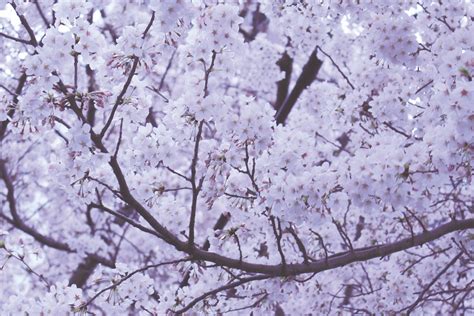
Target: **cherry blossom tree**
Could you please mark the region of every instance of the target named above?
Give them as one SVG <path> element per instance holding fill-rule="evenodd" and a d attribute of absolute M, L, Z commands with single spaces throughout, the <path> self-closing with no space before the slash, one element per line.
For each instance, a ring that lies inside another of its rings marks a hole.
<path fill-rule="evenodd" d="M 254 315 L 415 314 L 474 314 L 473 158 L 474 154 L 474 6 L 470 0 L 313 0 L 225 0 L 129 0 L 125 1 L 81 0 L 0 1 L 0 308 L 2 315 L 63 315 L 72 314 L 117 315 L 213 314 Z"/>

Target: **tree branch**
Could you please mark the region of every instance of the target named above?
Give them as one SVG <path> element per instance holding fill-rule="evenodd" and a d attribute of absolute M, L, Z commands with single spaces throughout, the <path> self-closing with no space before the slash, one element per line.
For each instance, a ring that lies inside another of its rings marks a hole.
<path fill-rule="evenodd" d="M 102 294 L 108 290 L 112 290 L 116 288 L 121 284 L 132 277 L 138 273 L 141 273 L 147 270 L 154 268 L 156 268 L 167 265 L 176 264 L 182 262 L 184 262 L 190 260 L 186 258 L 184 259 L 174 260 L 172 261 L 164 262 L 157 264 L 150 265 L 143 267 L 125 275 L 124 277 L 117 281 L 115 282 L 114 280 L 113 284 L 99 291 L 86 302 L 79 307 L 80 310 L 85 310 L 87 307 L 89 305 Z"/>
<path fill-rule="evenodd" d="M 40 233 L 33 228 L 25 224 L 20 217 L 17 210 L 13 184 L 9 176 L 5 167 L 5 162 L 0 161 L 0 177 L 4 182 L 7 189 L 7 200 L 10 210 L 12 217 L 9 221 L 13 226 L 34 238 L 35 240 L 44 245 L 54 249 L 71 253 L 76 251 L 72 249 L 66 244 L 55 240 Z M 115 267 L 115 263 L 110 260 L 99 256 L 94 254 L 89 254 L 93 259 L 102 264 L 109 267 Z"/>
<path fill-rule="evenodd" d="M 275 110 L 279 110 L 281 106 L 284 102 L 288 95 L 289 87 L 291 80 L 292 69 L 293 63 L 293 59 L 289 56 L 287 52 L 285 52 L 277 63 L 281 71 L 285 72 L 285 77 L 281 80 L 277 82 L 277 97 L 274 106 Z"/>
<path fill-rule="evenodd" d="M 27 77 L 26 73 L 22 73 L 18 81 L 18 84 L 15 90 L 13 98 L 13 103 L 14 107 L 10 109 L 7 113 L 7 116 L 11 117 L 13 116 L 15 112 L 15 108 L 18 103 L 18 97 L 21 93 L 25 85 Z M 5 120 L 0 123 L 0 141 L 2 141 L 4 136 L 6 132 L 7 125 L 8 125 L 10 121 L 9 120 Z"/>
<path fill-rule="evenodd" d="M 401 312 L 407 310 L 407 313 L 410 314 L 422 300 L 425 294 L 449 268 L 462 256 L 463 252 L 460 252 L 436 275 L 428 285 L 424 287 L 424 288 L 419 295 L 416 301 L 413 303 L 408 307 L 400 311 Z"/>
<path fill-rule="evenodd" d="M 30 40 L 26 40 L 12 36 L 2 32 L 0 32 L 0 36 L 14 41 L 28 45 L 32 45 L 31 41 Z"/>
<path fill-rule="evenodd" d="M 106 123 L 101 131 L 99 135 L 100 139 L 102 139 L 110 126 L 112 122 L 117 109 L 119 105 L 123 103 L 123 99 L 131 83 L 136 71 L 139 62 L 139 58 L 135 56 L 133 58 L 133 63 L 128 77 L 119 95 L 118 95 L 109 117 Z"/>
<path fill-rule="evenodd" d="M 317 46 L 317 50 L 318 48 L 325 56 L 329 58 L 332 64 L 336 67 L 337 71 L 341 74 L 348 84 L 354 91 L 355 88 L 353 84 L 352 84 L 347 75 L 344 74 L 344 73 L 338 65 L 329 54 L 328 54 L 319 46 Z"/>
<path fill-rule="evenodd" d="M 311 54 L 300 75 L 297 81 L 290 94 L 282 105 L 278 110 L 275 117 L 277 124 L 284 124 L 291 110 L 300 96 L 303 91 L 314 81 L 322 65 L 322 61 L 318 59 L 317 54 L 317 47 Z"/>
<path fill-rule="evenodd" d="M 199 193 L 201 189 L 202 179 L 198 185 L 196 181 L 197 165 L 198 161 L 199 145 L 201 138 L 204 121 L 203 119 L 199 124 L 195 142 L 194 151 L 194 155 L 192 160 L 191 169 L 191 179 L 190 177 L 192 188 L 192 198 L 191 213 L 189 223 L 189 233 L 188 242 L 190 250 L 194 248 L 194 237 L 195 219 L 197 208 L 197 201 Z"/>
<path fill-rule="evenodd" d="M 34 33 L 31 27 L 28 22 L 24 16 L 25 15 L 18 14 L 17 10 L 16 9 L 17 7 L 15 3 L 13 1 L 11 4 L 18 16 L 22 25 L 23 25 L 27 32 L 30 37 L 30 39 L 29 43 L 35 47 L 38 46 L 38 42 L 37 41 Z"/>
<path fill-rule="evenodd" d="M 198 303 L 209 296 L 212 295 L 216 294 L 223 291 L 237 287 L 247 283 L 259 280 L 263 280 L 271 277 L 264 275 L 260 275 L 256 276 L 250 277 L 233 282 L 215 289 L 207 292 L 194 299 L 184 307 L 182 309 L 174 311 L 170 311 L 176 314 L 180 315 L 188 311 Z"/>

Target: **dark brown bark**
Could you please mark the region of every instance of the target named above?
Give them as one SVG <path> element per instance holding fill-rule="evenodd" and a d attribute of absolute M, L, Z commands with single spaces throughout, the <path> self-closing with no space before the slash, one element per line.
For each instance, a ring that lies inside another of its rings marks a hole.
<path fill-rule="evenodd" d="M 82 288 L 86 283 L 87 281 L 94 271 L 98 264 L 98 262 L 88 255 L 78 266 L 73 272 L 69 280 L 69 285 L 75 284 L 78 288 Z"/>
<path fill-rule="evenodd" d="M 284 102 L 288 95 L 289 87 L 291 81 L 292 67 L 293 63 L 293 59 L 285 52 L 277 63 L 281 71 L 285 73 L 285 77 L 281 80 L 277 82 L 277 97 L 274 106 L 275 110 L 279 110 L 281 106 Z"/>
<path fill-rule="evenodd" d="M 303 68 L 302 72 L 298 78 L 297 81 L 290 94 L 278 110 L 275 117 L 277 124 L 284 124 L 290 112 L 296 103 L 302 92 L 309 86 L 310 86 L 315 79 L 322 65 L 322 61 L 316 56 L 317 48 L 311 54 L 307 62 Z"/>

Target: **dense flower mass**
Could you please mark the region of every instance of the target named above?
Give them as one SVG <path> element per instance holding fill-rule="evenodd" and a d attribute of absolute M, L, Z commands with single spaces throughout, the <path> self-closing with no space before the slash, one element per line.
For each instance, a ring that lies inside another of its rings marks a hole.
<path fill-rule="evenodd" d="M 208 0 L 84 0 L 0 1 L 0 285 L 0 310 L 2 315 L 65 315 L 82 314 L 131 315 L 204 314 L 303 315 L 380 314 L 474 314 L 473 268 L 474 264 L 474 163 L 474 4 L 469 0 L 260 1 Z"/>

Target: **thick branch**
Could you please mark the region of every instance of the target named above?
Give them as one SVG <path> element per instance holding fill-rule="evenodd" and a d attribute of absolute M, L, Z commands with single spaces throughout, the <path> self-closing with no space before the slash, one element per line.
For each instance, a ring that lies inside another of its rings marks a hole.
<path fill-rule="evenodd" d="M 82 288 L 86 283 L 89 278 L 93 273 L 98 264 L 98 262 L 88 255 L 78 266 L 73 272 L 69 280 L 69 285 L 75 284 L 78 288 Z"/>
<path fill-rule="evenodd" d="M 257 273 L 261 273 L 274 276 L 283 276 L 296 275 L 306 273 L 315 273 L 336 268 L 360 261 L 366 261 L 374 258 L 387 256 L 393 253 L 412 248 L 437 239 L 452 232 L 474 228 L 474 219 L 458 220 L 454 220 L 429 231 L 396 242 L 363 248 L 356 249 L 338 254 L 307 264 L 287 264 L 284 270 L 282 265 L 268 265 L 251 263 L 230 258 L 194 247 L 190 250 L 189 241 L 182 241 L 158 221 L 131 193 L 124 175 L 116 157 L 112 156 L 109 163 L 119 184 L 120 192 L 124 200 L 140 214 L 154 230 L 160 234 L 165 241 L 174 246 L 177 250 L 192 255 L 192 259 L 212 262 L 223 267 L 233 268 L 248 272 Z M 98 148 L 107 153 L 107 151 L 97 134 L 91 131 L 91 137 Z"/>
<path fill-rule="evenodd" d="M 281 265 L 267 265 L 250 263 L 230 258 L 214 253 L 197 248 L 192 248 L 192 257 L 196 260 L 202 260 L 212 262 L 225 267 L 239 269 L 244 271 L 279 276 L 297 275 L 304 273 L 315 273 L 336 268 L 360 261 L 366 261 L 374 258 L 387 256 L 394 253 L 421 245 L 428 242 L 435 240 L 445 235 L 455 231 L 470 229 L 474 228 L 474 219 L 454 220 L 429 231 L 396 242 L 363 248 L 354 249 L 349 252 L 340 253 L 308 264 L 287 264 L 285 269 Z M 182 241 L 154 218 L 147 209 L 136 200 L 131 194 L 124 176 L 117 160 L 112 157 L 110 164 L 118 180 L 124 200 L 137 210 L 142 217 L 168 242 L 174 246 L 177 250 L 190 254 L 190 250 L 188 242 Z M 286 274 L 282 274 L 283 269 Z"/>
<path fill-rule="evenodd" d="M 116 156 L 112 156 L 109 163 L 114 173 L 119 184 L 120 192 L 124 200 L 140 214 L 155 231 L 159 233 L 165 241 L 172 245 L 178 250 L 191 255 L 194 260 L 200 260 L 212 262 L 225 267 L 238 269 L 249 272 L 278 276 L 283 276 L 296 275 L 306 273 L 315 273 L 336 268 L 360 261 L 366 261 L 378 257 L 382 257 L 432 241 L 452 232 L 462 230 L 474 228 L 474 218 L 463 220 L 454 220 L 429 231 L 396 242 L 363 248 L 353 249 L 349 252 L 340 253 L 308 264 L 288 264 L 284 267 L 281 265 L 270 265 L 256 264 L 234 259 L 193 247 L 189 248 L 189 241 L 182 241 L 164 226 L 139 202 L 135 198 L 131 193 L 126 180 Z M 97 147 L 107 152 L 107 150 L 102 143 L 97 134 L 91 131 L 91 136 Z"/>
<path fill-rule="evenodd" d="M 285 77 L 281 80 L 277 82 L 277 97 L 274 106 L 275 110 L 279 110 L 281 106 L 284 102 L 288 95 L 289 87 L 291 79 L 293 60 L 288 54 L 289 53 L 285 52 L 277 63 L 281 71 L 285 73 Z"/>
<path fill-rule="evenodd" d="M 278 110 L 275 117 L 277 124 L 283 124 L 286 120 L 291 110 L 300 96 L 303 91 L 314 81 L 322 65 L 322 61 L 318 59 L 316 54 L 317 50 L 316 48 L 311 54 L 309 60 L 303 68 L 302 72 L 297 81 L 290 94 L 282 105 Z"/>

